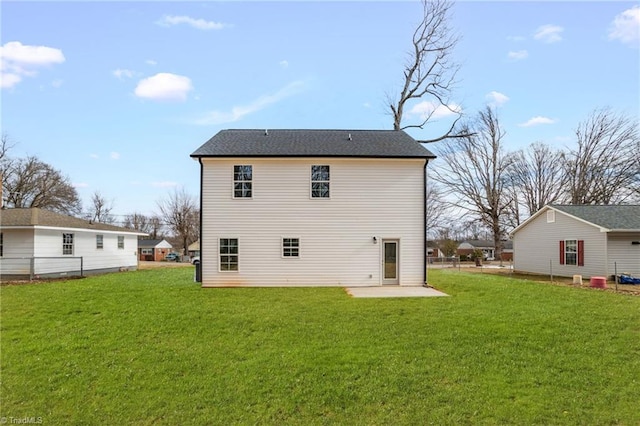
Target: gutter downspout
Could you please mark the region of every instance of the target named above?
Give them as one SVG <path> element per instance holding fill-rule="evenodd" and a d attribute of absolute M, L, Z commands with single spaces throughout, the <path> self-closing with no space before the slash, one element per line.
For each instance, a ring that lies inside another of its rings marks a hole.
<path fill-rule="evenodd" d="M 200 252 L 200 264 L 195 266 L 200 268 L 200 272 L 199 276 L 200 280 L 199 282 L 202 283 L 202 273 L 203 251 L 203 241 L 204 243 L 203 234 L 203 182 L 204 168 L 202 160 L 202 157 L 198 157 L 198 161 L 200 165 L 200 209 L 199 213 L 200 219 L 199 230 Z"/>
<path fill-rule="evenodd" d="M 423 210 L 423 262 L 424 286 L 428 287 L 427 261 L 427 208 L 426 204 L 427 200 L 427 165 L 429 161 L 427 158 L 424 165 L 423 184 L 423 204 L 422 202 Z"/>

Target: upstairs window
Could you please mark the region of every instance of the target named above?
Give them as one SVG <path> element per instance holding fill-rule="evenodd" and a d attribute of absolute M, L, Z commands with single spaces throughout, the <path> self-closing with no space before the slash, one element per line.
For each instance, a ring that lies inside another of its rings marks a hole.
<path fill-rule="evenodd" d="M 300 246 L 300 238 L 282 238 L 282 256 L 286 258 L 291 258 L 293 257 L 298 258 L 300 253 L 299 254 Z"/>
<path fill-rule="evenodd" d="M 72 233 L 63 233 L 62 235 L 63 239 L 62 246 L 62 254 L 65 255 L 73 255 L 74 234 Z"/>
<path fill-rule="evenodd" d="M 124 249 L 124 245 L 125 237 L 123 236 L 118 236 L 117 239 L 117 245 L 118 249 Z"/>
<path fill-rule="evenodd" d="M 103 249 L 103 235 L 96 235 L 96 249 Z"/>
<path fill-rule="evenodd" d="M 330 166 L 326 165 L 311 165 L 311 198 L 330 198 Z"/>
<path fill-rule="evenodd" d="M 233 194 L 234 198 L 252 198 L 252 165 L 234 165 L 234 185 Z"/>

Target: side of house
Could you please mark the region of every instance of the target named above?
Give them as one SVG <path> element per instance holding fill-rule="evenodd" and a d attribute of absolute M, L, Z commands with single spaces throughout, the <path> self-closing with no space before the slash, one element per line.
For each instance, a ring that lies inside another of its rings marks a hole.
<path fill-rule="evenodd" d="M 0 253 L 0 266 L 3 276 L 34 275 L 54 276 L 84 273 L 98 273 L 137 268 L 137 239 L 142 233 L 110 225 L 93 223 L 88 221 L 34 208 L 35 209 L 5 209 L 1 210 L 0 237 L 1 246 Z"/>
<path fill-rule="evenodd" d="M 170 253 L 173 247 L 170 243 L 163 239 L 140 239 L 138 242 L 139 260 L 144 261 L 160 261 L 164 260 L 167 254 Z"/>
<path fill-rule="evenodd" d="M 423 229 L 423 199 L 411 195 L 424 184 L 424 160 L 383 160 L 317 158 L 275 159 L 245 158 L 240 159 L 203 159 L 203 205 L 202 234 L 208 239 L 201 246 L 203 285 L 256 285 L 273 286 L 292 285 L 317 286 L 330 285 L 367 286 L 398 282 L 403 285 L 424 285 L 424 233 L 415 232 Z M 232 198 L 234 167 L 240 164 L 252 166 L 252 198 Z M 311 170 L 314 165 L 328 166 L 330 173 L 330 197 L 314 199 L 311 194 Z M 238 271 L 221 270 L 221 263 L 226 258 L 222 241 L 233 241 L 238 247 Z M 389 259 L 398 257 L 398 277 L 386 279 L 383 259 L 386 254 Z"/>
<path fill-rule="evenodd" d="M 609 233 L 608 237 L 607 254 L 608 258 L 607 271 L 607 275 L 616 275 L 625 274 L 640 278 L 640 231 L 634 232 Z"/>
<path fill-rule="evenodd" d="M 201 164 L 201 277 L 203 286 L 323 286 L 424 285 L 426 278 L 426 222 L 425 211 L 426 165 L 433 155 L 403 131 L 287 130 L 223 130 L 192 154 Z"/>

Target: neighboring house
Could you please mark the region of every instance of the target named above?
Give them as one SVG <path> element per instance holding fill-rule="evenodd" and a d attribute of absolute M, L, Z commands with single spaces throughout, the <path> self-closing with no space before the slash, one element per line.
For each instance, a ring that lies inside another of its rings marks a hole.
<path fill-rule="evenodd" d="M 191 155 L 201 163 L 201 280 L 203 286 L 374 286 L 385 284 L 412 286 L 424 285 L 426 280 L 425 197 L 427 163 L 434 155 L 403 131 L 330 130 L 222 130 Z"/>
<path fill-rule="evenodd" d="M 198 240 L 188 246 L 188 254 L 191 258 L 192 257 L 200 256 L 200 241 L 198 238 Z"/>
<path fill-rule="evenodd" d="M 165 259 L 167 254 L 172 251 L 172 245 L 164 239 L 138 239 L 139 260 L 144 261 L 161 261 Z"/>
<path fill-rule="evenodd" d="M 475 250 L 481 250 L 483 254 L 483 258 L 486 260 L 495 260 L 495 252 L 496 250 L 494 242 L 489 240 L 466 240 L 459 244 L 457 251 L 458 256 L 465 256 L 469 257 L 473 254 Z M 513 241 L 502 241 L 503 244 L 501 258 L 504 261 L 509 261 L 513 259 Z"/>
<path fill-rule="evenodd" d="M 97 223 L 36 208 L 0 209 L 0 270 L 3 277 L 12 276 L 59 276 L 106 272 L 137 268 L 138 236 L 147 234 L 111 225 Z"/>
<path fill-rule="evenodd" d="M 585 277 L 599 276 L 610 277 L 617 272 L 640 276 L 640 206 L 634 205 L 547 205 L 516 228 L 512 233 L 515 252 L 514 269 L 518 271 L 563 276 L 581 275 Z"/>
<path fill-rule="evenodd" d="M 429 240 L 428 242 L 427 240 L 427 256 L 430 257 L 444 257 L 444 254 L 440 249 L 437 242 Z"/>

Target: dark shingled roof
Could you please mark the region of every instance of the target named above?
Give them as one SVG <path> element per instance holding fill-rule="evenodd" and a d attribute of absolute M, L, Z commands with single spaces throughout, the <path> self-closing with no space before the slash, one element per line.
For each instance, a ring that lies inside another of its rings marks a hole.
<path fill-rule="evenodd" d="M 551 205 L 550 207 L 584 220 L 591 223 L 610 230 L 640 230 L 640 205 Z"/>
<path fill-rule="evenodd" d="M 381 130 L 246 130 L 222 130 L 194 152 L 190 157 L 339 157 L 400 158 L 416 158 L 432 159 L 436 156 L 403 131 Z"/>
<path fill-rule="evenodd" d="M 139 239 L 138 243 L 138 247 L 141 248 L 153 248 L 165 240 L 163 239 Z"/>
<path fill-rule="evenodd" d="M 112 225 L 92 222 L 82 219 L 61 214 L 38 208 L 9 208 L 0 210 L 0 227 L 17 227 L 40 226 L 79 229 L 86 229 L 108 231 L 115 231 L 125 233 L 133 233 L 141 235 L 147 235 L 138 231 Z"/>

